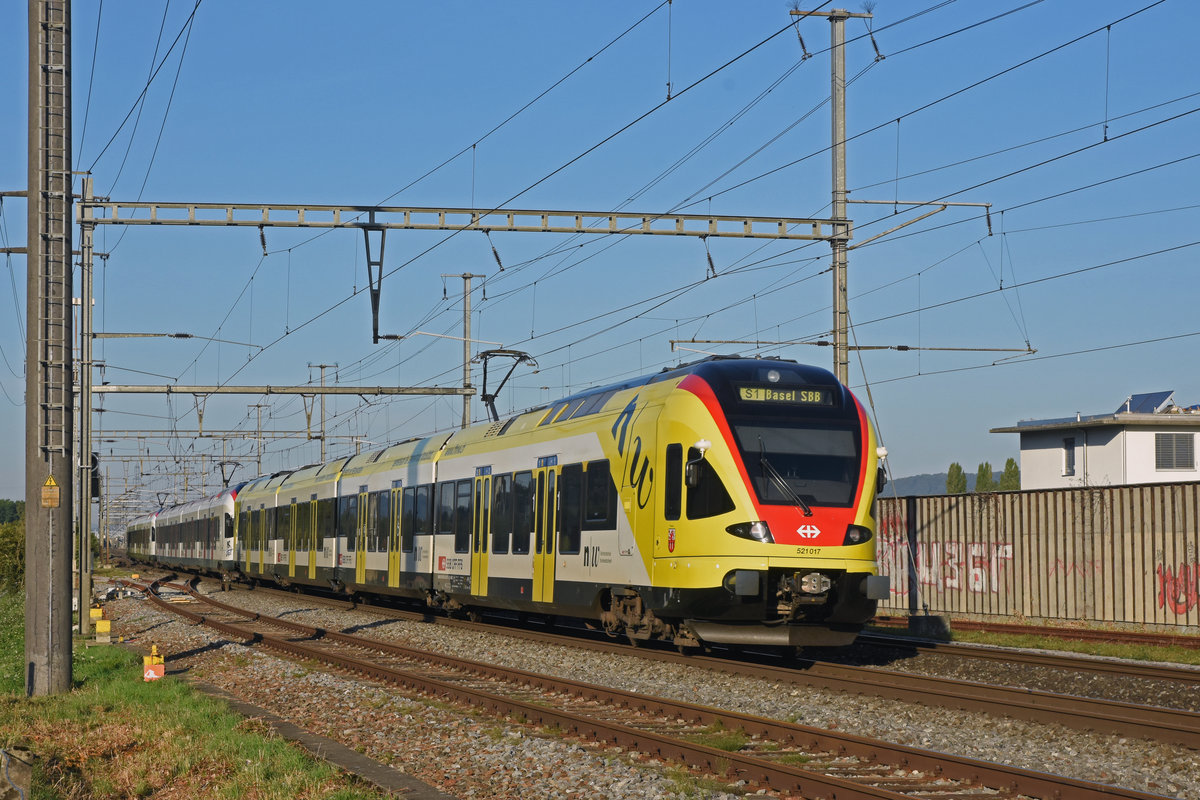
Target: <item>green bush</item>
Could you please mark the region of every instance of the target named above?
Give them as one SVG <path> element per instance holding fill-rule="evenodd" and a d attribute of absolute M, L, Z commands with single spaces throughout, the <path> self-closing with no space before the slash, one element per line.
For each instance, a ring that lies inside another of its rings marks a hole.
<path fill-rule="evenodd" d="M 13 521 L 0 523 L 0 594 L 20 590 L 23 585 L 25 558 L 25 529 L 24 518 Z"/>

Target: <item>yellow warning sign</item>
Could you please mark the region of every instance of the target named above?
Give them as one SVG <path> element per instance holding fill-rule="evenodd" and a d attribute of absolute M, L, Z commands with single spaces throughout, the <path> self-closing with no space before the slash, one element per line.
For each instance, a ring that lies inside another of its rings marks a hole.
<path fill-rule="evenodd" d="M 60 505 L 60 488 L 52 476 L 48 476 L 41 489 L 41 507 L 46 508 L 58 508 Z"/>

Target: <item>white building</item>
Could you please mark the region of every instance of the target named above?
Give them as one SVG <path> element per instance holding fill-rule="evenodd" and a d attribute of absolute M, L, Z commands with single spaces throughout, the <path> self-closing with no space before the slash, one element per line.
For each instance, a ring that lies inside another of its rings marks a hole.
<path fill-rule="evenodd" d="M 1069 418 L 1021 421 L 1014 427 L 992 428 L 991 433 L 1020 433 L 1021 489 L 1043 489 L 1071 487 L 1183 482 L 1200 480 L 1195 454 L 1196 435 L 1200 432 L 1200 406 L 1180 407 L 1173 404 L 1173 391 L 1130 396 L 1114 413 L 1086 416 L 1078 414 Z"/>

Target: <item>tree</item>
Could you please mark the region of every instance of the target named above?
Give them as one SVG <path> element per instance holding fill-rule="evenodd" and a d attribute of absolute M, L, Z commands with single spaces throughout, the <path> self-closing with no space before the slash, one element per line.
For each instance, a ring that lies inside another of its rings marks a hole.
<path fill-rule="evenodd" d="M 997 490 L 997 484 L 993 476 L 993 471 L 990 462 L 983 462 L 978 466 L 974 490 L 976 493 L 987 492 L 992 492 Z"/>
<path fill-rule="evenodd" d="M 4 499 L 0 499 L 0 523 L 15 522 L 24 517 L 24 501 L 15 501 Z"/>
<path fill-rule="evenodd" d="M 25 527 L 23 518 L 14 521 L 0 523 L 0 593 L 18 589 L 23 583 L 25 568 Z"/>
<path fill-rule="evenodd" d="M 1020 489 L 1020 470 L 1014 458 L 1008 458 L 1006 462 L 1004 470 L 999 481 L 999 491 L 1016 491 Z"/>
<path fill-rule="evenodd" d="M 946 483 L 946 492 L 949 494 L 961 494 L 966 493 L 967 487 L 966 476 L 960 464 L 954 461 L 948 468 Z"/>

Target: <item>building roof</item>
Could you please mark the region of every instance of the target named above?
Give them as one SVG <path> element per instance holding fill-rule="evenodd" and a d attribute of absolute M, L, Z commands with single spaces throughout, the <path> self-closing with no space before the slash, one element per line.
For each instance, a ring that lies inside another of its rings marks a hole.
<path fill-rule="evenodd" d="M 1112 414 L 1082 415 L 1078 413 L 1072 417 L 1035 420 L 1022 420 L 1015 426 L 992 428 L 991 433 L 1023 433 L 1060 430 L 1077 430 L 1082 428 L 1166 426 L 1175 427 L 1200 427 L 1200 405 L 1185 407 L 1176 406 L 1173 401 L 1173 390 L 1131 395 Z"/>

